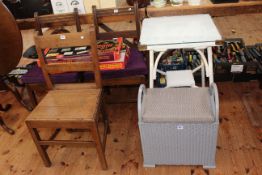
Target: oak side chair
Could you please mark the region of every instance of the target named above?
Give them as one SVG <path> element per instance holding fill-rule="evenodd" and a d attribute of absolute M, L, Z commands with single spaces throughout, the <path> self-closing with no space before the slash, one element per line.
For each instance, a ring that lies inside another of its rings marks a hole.
<path fill-rule="evenodd" d="M 107 163 L 105 157 L 105 153 L 106 135 L 110 132 L 108 119 L 103 108 L 101 77 L 98 62 L 96 39 L 94 28 L 90 25 L 89 31 L 85 31 L 80 28 L 78 32 L 48 35 L 41 33 L 43 32 L 36 31 L 34 38 L 41 66 L 47 87 L 49 91 L 29 115 L 25 121 L 28 128 L 34 141 L 38 151 L 46 167 L 51 166 L 51 162 L 45 149 L 50 145 L 83 146 L 91 146 L 96 148 L 98 156 L 102 169 L 107 169 Z M 87 45 L 91 45 L 92 60 L 88 62 L 55 63 L 50 64 L 46 64 L 43 54 L 42 49 L 49 48 L 69 47 L 80 46 L 85 46 Z M 42 139 L 39 134 L 38 129 L 42 128 L 55 129 L 61 128 L 68 129 L 78 129 L 91 131 L 92 141 L 61 140 L 51 139 Z M 94 71 L 94 83 L 83 83 L 61 84 L 53 84 L 50 75 L 53 74 L 68 72 L 74 72 L 77 71 Z M 66 18 L 73 18 L 74 14 L 68 14 L 66 15 L 53 15 L 39 16 L 39 21 L 49 21 L 66 20 Z M 104 126 L 103 135 L 101 139 L 98 129 L 98 122 L 101 115 Z"/>

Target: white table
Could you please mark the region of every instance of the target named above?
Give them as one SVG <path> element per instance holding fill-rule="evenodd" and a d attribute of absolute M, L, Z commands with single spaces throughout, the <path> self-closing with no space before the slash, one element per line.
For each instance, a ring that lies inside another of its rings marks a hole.
<path fill-rule="evenodd" d="M 162 55 L 169 49 L 178 49 L 182 48 L 189 49 L 195 49 L 205 61 L 203 50 L 207 48 L 208 58 L 208 63 L 206 62 L 202 63 L 206 65 L 206 76 L 209 77 L 209 85 L 214 81 L 213 76 L 212 46 L 216 46 L 216 41 L 221 40 L 221 36 L 216 27 L 210 15 L 204 14 L 198 15 L 175 16 L 167 17 L 159 17 L 143 19 L 142 28 L 140 39 L 140 45 L 145 45 L 150 52 L 150 59 L 149 63 L 150 73 L 149 78 L 150 80 L 149 87 L 153 89 L 153 83 L 156 78 L 157 65 Z M 154 52 L 159 52 L 159 53 L 155 61 L 154 57 Z M 204 71 L 202 68 L 202 75 Z"/>

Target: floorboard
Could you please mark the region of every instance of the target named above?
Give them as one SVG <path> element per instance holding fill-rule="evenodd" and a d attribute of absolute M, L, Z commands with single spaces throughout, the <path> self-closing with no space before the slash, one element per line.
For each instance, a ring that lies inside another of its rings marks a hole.
<path fill-rule="evenodd" d="M 53 163 L 52 167 L 48 168 L 44 167 L 26 127 L 24 121 L 29 112 L 24 109 L 13 97 L 11 93 L 0 93 L 0 102 L 12 103 L 13 107 L 4 119 L 8 125 L 15 129 L 16 133 L 13 137 L 0 130 L 0 164 L 1 174 L 5 175 L 36 174 L 50 175 L 65 174 L 98 174 L 105 175 L 113 174 L 134 175 L 138 174 L 147 175 L 166 175 L 177 174 L 181 175 L 200 174 L 220 175 L 241 174 L 250 174 L 259 175 L 262 171 L 262 135 L 261 128 L 257 128 L 253 127 L 248 117 L 248 113 L 244 105 L 242 98 L 243 94 L 249 93 L 255 89 L 258 90 L 258 82 L 244 83 L 237 83 L 227 82 L 225 83 L 218 83 L 220 102 L 220 123 L 216 157 L 217 169 L 204 170 L 200 167 L 192 166 L 158 166 L 155 168 L 143 168 L 142 163 L 143 163 L 137 117 L 136 104 L 115 104 L 107 105 L 107 109 L 110 119 L 111 133 L 108 137 L 106 149 L 106 157 L 110 168 L 106 171 L 102 171 L 97 158 L 95 149 L 91 148 L 87 148 L 56 146 L 48 147 L 48 152 Z M 63 130 L 56 138 L 68 138 L 79 139 L 88 138 L 88 133 L 69 133 Z M 125 96 L 129 89 L 120 89 L 118 92 L 119 96 Z M 41 130 L 41 134 L 50 135 L 45 130 Z M 132 88 L 131 91 L 137 91 L 137 89 Z"/>

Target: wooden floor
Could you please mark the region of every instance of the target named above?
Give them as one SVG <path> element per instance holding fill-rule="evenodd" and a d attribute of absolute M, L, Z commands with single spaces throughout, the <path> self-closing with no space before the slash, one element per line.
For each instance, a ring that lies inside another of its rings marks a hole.
<path fill-rule="evenodd" d="M 16 130 L 16 134 L 11 136 L 0 130 L 0 175 L 14 174 L 19 175 L 26 174 L 49 175 L 66 174 L 70 175 L 103 174 L 121 174 L 126 175 L 130 174 L 167 175 L 171 175 L 176 174 L 180 175 L 203 174 L 217 175 L 236 174 L 249 174 L 260 175 L 262 171 L 262 129 L 252 127 L 242 100 L 242 95 L 258 89 L 256 81 L 251 83 L 218 83 L 219 94 L 220 98 L 220 124 L 216 158 L 217 168 L 209 171 L 204 171 L 201 167 L 191 166 L 158 166 L 155 168 L 143 168 L 142 163 L 143 163 L 137 119 L 136 104 L 112 104 L 107 106 L 107 110 L 110 118 L 111 133 L 108 137 L 106 149 L 106 157 L 110 168 L 106 171 L 102 171 L 97 158 L 95 149 L 91 148 L 71 148 L 60 146 L 54 146 L 47 149 L 54 166 L 49 168 L 45 168 L 38 154 L 35 146 L 24 123 L 24 120 L 29 112 L 24 109 L 13 97 L 11 93 L 0 93 L 0 102 L 5 102 L 12 103 L 13 107 L 5 118 L 7 124 Z M 87 133 L 76 133 L 70 134 L 65 131 L 59 134 L 57 138 L 68 138 L 79 139 L 88 138 Z M 128 89 L 121 90 L 120 96 L 125 97 Z M 41 131 L 42 135 L 45 132 Z"/>
<path fill-rule="evenodd" d="M 108 137 L 106 148 L 106 156 L 109 168 L 107 171 L 102 171 L 94 148 L 70 148 L 62 146 L 54 146 L 47 149 L 53 164 L 51 168 L 44 167 L 39 155 L 26 127 L 24 121 L 29 112 L 20 105 L 10 93 L 0 92 L 0 103 L 11 103 L 13 107 L 5 118 L 6 123 L 16 131 L 15 135 L 11 136 L 4 132 L 0 129 L 0 175 L 26 175 L 28 174 L 37 175 L 112 175 L 116 174 L 129 175 L 202 175 L 229 175 L 233 174 L 238 175 L 262 175 L 262 129 L 253 127 L 249 121 L 248 114 L 243 103 L 242 96 L 255 90 L 259 91 L 257 82 L 245 83 L 218 83 L 220 102 L 220 123 L 216 159 L 217 169 L 204 170 L 200 167 L 192 166 L 158 166 L 155 168 L 143 168 L 142 164 L 143 162 L 137 119 L 136 104 L 112 104 L 107 106 L 107 110 L 110 118 L 111 133 Z M 241 15 L 236 17 L 216 18 L 214 22 L 218 25 L 222 35 L 228 37 L 243 37 L 248 44 L 253 44 L 257 42 L 261 42 L 261 28 L 262 14 L 254 15 Z M 79 139 L 88 138 L 88 134 L 82 133 L 69 133 L 65 132 L 59 133 L 58 138 L 68 138 Z M 126 97 L 130 89 L 123 89 L 119 95 L 121 97 Z M 27 31 L 22 34 L 28 42 L 26 42 L 28 47 L 31 39 L 24 36 L 31 33 Z M 41 134 L 47 136 L 51 132 L 46 132 L 41 130 Z M 135 96 L 136 90 L 131 89 Z"/>

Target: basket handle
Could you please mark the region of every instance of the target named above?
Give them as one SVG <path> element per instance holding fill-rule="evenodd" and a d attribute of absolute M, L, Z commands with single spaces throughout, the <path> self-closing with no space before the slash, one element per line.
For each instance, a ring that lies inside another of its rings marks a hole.
<path fill-rule="evenodd" d="M 215 116 L 215 117 L 218 122 L 219 118 L 219 101 L 218 92 L 217 85 L 214 83 L 213 82 L 210 86 L 211 97 L 213 98 L 214 102 L 214 110 L 213 108 Z"/>
<path fill-rule="evenodd" d="M 144 84 L 141 84 L 138 91 L 137 108 L 138 106 L 138 117 L 139 121 L 142 121 L 142 111 L 143 107 L 142 109 L 143 106 L 142 101 L 146 93 L 146 88 Z"/>

